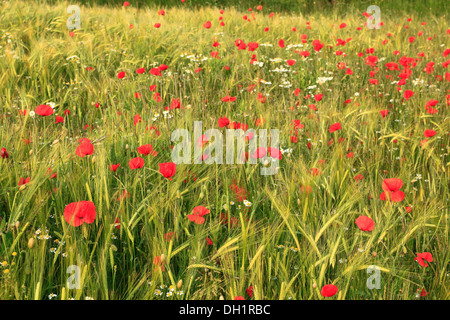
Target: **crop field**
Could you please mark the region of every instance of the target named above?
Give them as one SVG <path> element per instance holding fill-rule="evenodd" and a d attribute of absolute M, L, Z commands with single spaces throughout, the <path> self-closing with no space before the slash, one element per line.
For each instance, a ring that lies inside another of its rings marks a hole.
<path fill-rule="evenodd" d="M 449 184 L 450 28 L 447 1 L 411 1 L 419 7 L 387 1 L 291 1 L 231 1 L 222 5 L 199 1 L 35 1 L 0 1 L 0 300 L 450 300 Z"/>

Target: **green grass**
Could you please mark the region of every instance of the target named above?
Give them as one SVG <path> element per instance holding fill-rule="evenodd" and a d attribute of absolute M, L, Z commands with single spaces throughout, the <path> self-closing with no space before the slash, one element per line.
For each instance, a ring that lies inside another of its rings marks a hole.
<path fill-rule="evenodd" d="M 245 289 L 253 285 L 254 299 L 324 299 L 319 292 L 324 284 L 334 283 L 340 290 L 332 299 L 416 299 L 417 290 L 431 292 L 425 299 L 449 299 L 449 146 L 448 80 L 438 81 L 434 75 L 445 75 L 443 51 L 448 48 L 448 15 L 419 12 L 393 14 L 380 3 L 383 25 L 378 31 L 364 28 L 366 4 L 352 6 L 344 14 L 341 9 L 313 12 L 306 16 L 295 12 L 277 13 L 271 18 L 269 4 L 253 18 L 246 9 L 224 8 L 225 27 L 219 27 L 219 9 L 206 7 L 166 7 L 166 16 L 157 15 L 158 7 L 81 6 L 81 28 L 70 38 L 66 26 L 68 2 L 52 4 L 5 0 L 1 5 L 0 34 L 0 148 L 7 148 L 10 158 L 0 159 L 0 263 L 0 299 L 48 299 L 52 292 L 60 299 L 214 299 L 247 296 Z M 158 173 L 158 163 L 171 162 L 170 135 L 175 128 L 193 128 L 193 121 L 203 120 L 204 130 L 218 127 L 219 116 L 248 124 L 251 129 L 260 116 L 265 118 L 264 129 L 280 129 L 280 147 L 294 149 L 283 155 L 278 175 L 261 177 L 258 165 L 178 165 L 172 182 Z M 416 94 L 406 102 L 394 83 L 400 71 L 387 71 L 384 64 L 404 56 L 416 58 L 419 52 L 425 52 L 403 89 L 412 89 Z M 97 214 L 95 223 L 73 228 L 62 217 L 67 204 L 84 200 L 93 201 Z M 385 178 L 402 178 L 405 198 L 400 204 L 379 200 Z M 356 54 L 374 47 L 379 69 L 375 76 L 381 85 L 369 85 L 369 66 Z M 128 160 L 138 156 L 137 147 L 151 143 L 159 156 L 145 156 L 144 168 L 130 171 Z M 38 105 L 55 102 L 55 115 L 70 110 L 63 123 L 55 124 L 55 117 L 29 116 Z M 69 265 L 78 265 L 82 272 L 82 289 L 70 289 L 66 286 Z M 381 289 L 368 290 L 366 284 L 370 264 L 381 268 Z M 202 225 L 193 224 L 187 217 L 198 204 L 212 210 Z M 94 154 L 81 158 L 74 153 L 80 137 L 92 139 Z M 375 221 L 375 230 L 363 233 L 355 224 L 356 217 L 367 215 Z M 261 45 L 255 52 L 238 51 L 234 43 L 238 38 Z M 425 269 L 415 262 L 416 253 L 431 252 L 434 260 Z M 177 286 L 183 294 L 155 296 L 160 285 Z M 247 191 L 248 208 L 232 193 L 233 182 Z M 299 131 L 297 144 L 290 141 L 293 119 L 300 119 L 305 128 Z M 163 118 L 164 108 L 178 97 L 185 108 L 170 110 L 171 119 Z M 153 65 L 169 65 L 160 78 L 147 73 Z M 431 99 L 438 100 L 438 113 L 428 114 L 423 106 Z M 148 86 L 156 84 L 163 101 L 156 102 Z M 425 129 L 433 129 L 438 133 L 421 146 Z M 288 45 L 301 44 L 300 34 L 308 34 L 308 44 L 288 50 Z M 310 42 L 316 38 L 326 45 L 316 54 Z M 163 271 L 152 262 L 163 253 L 166 259 Z M 342 61 L 355 72 L 350 76 L 336 66 Z M 429 61 L 435 61 L 434 74 L 422 72 Z M 198 63 L 187 58 L 194 53 L 209 59 Z M 328 127 L 338 121 L 343 129 L 330 134 Z M 308 59 L 302 59 L 293 49 L 311 51 Z M 227 94 L 237 97 L 235 102 L 225 103 L 220 100 Z M 30 183 L 18 188 L 19 178 L 31 177 Z M 285 76 L 273 70 L 279 66 L 291 70 Z M 221 224 L 221 212 L 236 220 Z M 351 39 L 347 45 L 336 47 L 336 39 Z M 253 53 L 263 66 L 249 65 Z M 303 97 L 323 93 L 319 102 Z M 145 129 L 150 125 L 157 126 L 160 136 Z M 268 98 L 263 104 L 256 99 L 259 91 Z M 383 120 L 378 111 L 389 108 L 389 115 Z M 122 164 L 115 174 L 108 169 L 109 165 Z M 318 85 L 317 78 L 328 76 L 333 79 Z M 209 30 L 201 27 L 208 19 L 214 24 Z M 37 231 L 51 236 L 49 240 L 39 239 Z M 309 169 L 318 168 L 322 174 L 313 177 Z M 133 124 L 135 114 L 142 116 L 142 123 Z M 284 61 L 295 58 L 296 64 L 290 68 Z M 57 172 L 57 178 L 50 179 L 47 169 Z M 176 234 L 169 242 L 164 236 L 169 231 Z M 292 85 L 288 88 L 280 87 L 284 78 Z M 284 39 L 287 48 L 279 48 L 278 39 Z M 343 50 L 348 56 L 335 56 L 335 50 Z M 210 51 L 218 51 L 220 59 L 211 58 Z M 145 66 L 146 74 L 136 74 L 135 70 Z M 120 218 L 120 230 L 114 227 L 115 218 Z M 121 71 L 127 72 L 123 80 L 115 76 Z M 311 193 L 302 192 L 303 186 L 311 186 Z M 130 197 L 118 200 L 126 189 Z M 357 174 L 364 175 L 363 181 L 354 181 Z M 298 97 L 294 95 L 295 87 L 303 90 Z M 215 39 L 221 44 L 217 49 L 211 46 Z M 424 81 L 423 85 L 413 85 L 415 79 Z M 195 172 L 196 180 L 184 181 Z M 306 107 L 315 103 L 318 112 Z M 206 236 L 215 244 L 207 247 Z M 157 22 L 163 24 L 158 30 L 152 26 Z M 410 36 L 416 36 L 416 42 L 408 43 Z M 26 116 L 20 115 L 19 110 L 28 110 Z M 337 28 L 343 21 L 347 28 Z M 347 159 L 349 150 L 355 155 Z M 161 116 L 152 122 L 155 113 Z M 250 22 L 242 20 L 248 14 Z"/>

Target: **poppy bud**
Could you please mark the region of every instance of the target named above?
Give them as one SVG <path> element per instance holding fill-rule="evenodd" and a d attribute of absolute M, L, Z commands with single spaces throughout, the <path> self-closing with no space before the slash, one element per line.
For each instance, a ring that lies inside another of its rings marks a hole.
<path fill-rule="evenodd" d="M 376 252 L 372 252 L 372 256 L 375 257 L 377 256 L 377 253 Z"/>
<path fill-rule="evenodd" d="M 202 191 L 199 196 L 201 200 L 202 198 L 203 200 L 204 195 Z"/>
<path fill-rule="evenodd" d="M 20 222 L 18 221 L 16 221 L 15 226 L 17 228 L 19 228 L 20 224 Z"/>
<path fill-rule="evenodd" d="M 29 152 L 29 155 L 32 155 L 33 154 L 33 150 L 32 148 Z"/>
<path fill-rule="evenodd" d="M 297 200 L 297 203 L 300 207 L 300 202 L 301 204 L 299 197 Z"/>
<path fill-rule="evenodd" d="M 94 155 L 91 160 L 93 164 L 94 163 L 95 163 L 96 158 L 95 157 Z"/>
<path fill-rule="evenodd" d="M 316 289 L 317 287 L 316 283 L 313 283 L 313 288 Z"/>
<path fill-rule="evenodd" d="M 22 185 L 19 187 L 19 191 L 22 191 L 26 189 L 26 185 Z"/>
<path fill-rule="evenodd" d="M 115 252 L 117 252 L 118 249 L 117 248 L 114 244 L 110 244 L 111 250 Z"/>
<path fill-rule="evenodd" d="M 180 199 L 181 195 L 179 190 L 178 189 L 176 195 L 177 199 Z"/>
<path fill-rule="evenodd" d="M 125 146 L 125 149 L 128 149 L 129 147 L 129 145 L 127 143 Z"/>
<path fill-rule="evenodd" d="M 165 254 L 161 254 L 160 259 L 161 263 L 164 263 L 166 259 L 166 258 Z"/>
<path fill-rule="evenodd" d="M 266 168 L 269 164 L 269 161 L 267 160 L 265 160 L 263 164 Z"/>
<path fill-rule="evenodd" d="M 219 298 L 219 300 L 224 300 L 224 298 L 222 294 Z"/>
<path fill-rule="evenodd" d="M 28 246 L 30 249 L 33 248 L 35 240 L 33 239 L 35 238 L 30 238 L 28 241 Z"/>
<path fill-rule="evenodd" d="M 181 279 L 180 279 L 177 284 L 177 289 L 180 290 L 182 286 L 183 282 Z"/>
<path fill-rule="evenodd" d="M 59 140 L 57 139 L 55 140 L 54 140 L 52 144 L 55 145 L 59 143 Z"/>

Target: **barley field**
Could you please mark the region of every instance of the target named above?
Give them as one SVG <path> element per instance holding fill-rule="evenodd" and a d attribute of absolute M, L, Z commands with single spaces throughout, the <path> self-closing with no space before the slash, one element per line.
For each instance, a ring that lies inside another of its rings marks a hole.
<path fill-rule="evenodd" d="M 417 0 L 417 8 L 385 1 L 317 2 L 317 11 L 309 1 L 272 1 L 246 1 L 234 1 L 222 6 L 199 1 L 119 1 L 0 1 L 0 300 L 222 300 L 446 300 L 450 299 L 449 186 L 450 25 L 447 1 L 429 1 L 426 7 Z M 216 144 L 218 138 L 204 134 L 209 128 L 224 135 L 231 129 L 244 133 L 246 152 L 232 164 L 224 161 L 228 146 Z M 174 132 L 185 129 L 189 134 L 190 163 L 174 163 L 173 154 L 179 142 L 171 138 Z M 250 153 L 250 145 L 262 137 L 262 128 L 269 132 L 269 143 Z M 202 137 L 194 136 L 195 121 L 201 121 Z M 198 147 L 202 158 L 195 164 L 194 148 Z M 380 12 L 367 12 L 369 4 L 378 6 Z M 274 174 L 261 174 L 270 167 Z"/>

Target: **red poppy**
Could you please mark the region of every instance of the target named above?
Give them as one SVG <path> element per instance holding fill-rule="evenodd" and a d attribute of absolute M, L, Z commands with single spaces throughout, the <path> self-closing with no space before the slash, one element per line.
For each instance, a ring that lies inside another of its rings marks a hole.
<path fill-rule="evenodd" d="M 25 178 L 27 179 L 21 177 L 19 180 L 18 185 L 19 187 L 28 183 L 29 183 L 30 179 L 30 177 Z"/>
<path fill-rule="evenodd" d="M 291 59 L 286 61 L 289 66 L 293 66 L 296 62 L 295 60 Z"/>
<path fill-rule="evenodd" d="M 424 131 L 424 136 L 427 137 L 434 137 L 432 136 L 436 135 L 437 132 L 433 130 L 429 129 L 428 129 Z"/>
<path fill-rule="evenodd" d="M 9 158 L 9 153 L 8 155 L 7 150 L 6 148 L 2 148 L 0 152 L 0 155 L 3 159 L 8 158 Z"/>
<path fill-rule="evenodd" d="M 125 73 L 126 72 L 122 71 L 118 73 L 117 76 L 120 80 L 121 79 L 125 77 Z"/>
<path fill-rule="evenodd" d="M 335 295 L 338 291 L 338 287 L 333 284 L 330 284 L 323 286 L 321 290 L 321 295 L 325 297 L 331 297 Z"/>
<path fill-rule="evenodd" d="M 405 197 L 405 193 L 399 190 L 403 185 L 403 181 L 401 179 L 395 178 L 391 178 L 389 179 L 384 179 L 382 184 L 382 188 L 384 191 L 380 196 L 380 200 L 386 201 L 388 197 L 392 202 L 401 202 Z"/>
<path fill-rule="evenodd" d="M 389 110 L 381 110 L 380 113 L 382 115 L 383 119 L 386 117 L 389 112 Z"/>
<path fill-rule="evenodd" d="M 330 134 L 331 133 L 334 132 L 338 130 L 341 130 L 341 125 L 338 121 L 337 123 L 331 125 L 329 129 Z"/>
<path fill-rule="evenodd" d="M 142 74 L 145 73 L 145 68 L 140 68 L 136 70 L 137 75 L 138 74 Z"/>
<path fill-rule="evenodd" d="M 209 238 L 207 237 L 206 239 L 208 247 L 210 244 L 212 246 L 213 245 L 213 241 Z"/>
<path fill-rule="evenodd" d="M 236 97 L 232 97 L 228 95 L 224 97 L 220 100 L 223 102 L 234 102 L 236 99 Z"/>
<path fill-rule="evenodd" d="M 246 290 L 247 295 L 251 298 L 253 297 L 253 286 L 249 286 Z"/>
<path fill-rule="evenodd" d="M 131 170 L 141 168 L 143 167 L 145 163 L 143 158 L 139 157 L 135 157 L 137 158 L 134 158 L 129 161 L 129 166 Z"/>
<path fill-rule="evenodd" d="M 154 26 L 155 28 L 159 28 L 161 25 L 161 23 L 155 23 Z"/>
<path fill-rule="evenodd" d="M 233 299 L 236 300 L 245 300 L 245 298 L 241 296 L 237 296 Z"/>
<path fill-rule="evenodd" d="M 56 116 L 55 120 L 55 124 L 60 123 L 64 123 L 64 118 L 61 116 Z"/>
<path fill-rule="evenodd" d="M 142 122 L 142 119 L 140 115 L 138 113 L 136 116 L 135 114 L 134 121 L 134 125 L 136 125 L 138 123 Z"/>
<path fill-rule="evenodd" d="M 187 216 L 189 220 L 197 224 L 203 224 L 205 221 L 204 215 L 209 214 L 210 212 L 210 210 L 202 206 L 196 206 L 193 210 L 193 214 Z"/>
<path fill-rule="evenodd" d="M 417 253 L 417 257 L 414 259 L 423 267 L 428 267 L 428 262 L 432 262 L 433 260 L 432 254 L 429 252 L 424 252 L 422 253 Z"/>
<path fill-rule="evenodd" d="M 203 24 L 203 27 L 207 29 L 211 28 L 211 23 L 212 22 L 208 21 L 207 22 Z"/>
<path fill-rule="evenodd" d="M 284 48 L 285 46 L 284 40 L 282 39 L 280 39 L 278 45 L 279 43 L 279 47 L 281 48 Z"/>
<path fill-rule="evenodd" d="M 229 126 L 227 125 L 231 122 L 230 121 L 229 119 L 225 117 L 221 117 L 220 119 L 219 117 L 218 123 L 219 127 L 222 127 L 220 128 L 224 127 Z"/>
<path fill-rule="evenodd" d="M 162 175 L 166 178 L 168 178 L 171 182 L 172 180 L 172 178 L 171 177 L 175 175 L 176 171 L 176 164 L 172 162 L 169 162 L 165 163 L 159 163 L 159 170 Z"/>
<path fill-rule="evenodd" d="M 120 163 L 116 164 L 112 164 L 109 166 L 109 170 L 113 172 L 117 172 L 115 171 L 119 168 L 120 164 Z"/>
<path fill-rule="evenodd" d="M 52 115 L 54 111 L 53 110 L 51 106 L 47 105 L 40 105 L 35 109 L 35 113 L 42 116 L 47 116 Z"/>
<path fill-rule="evenodd" d="M 359 216 L 355 221 L 356 224 L 360 230 L 365 231 L 371 231 L 373 230 L 375 225 L 373 220 L 370 218 L 366 216 Z"/>
<path fill-rule="evenodd" d="M 145 155 L 152 154 L 153 156 L 157 156 L 158 153 L 157 152 L 153 150 L 153 148 L 151 144 L 145 144 L 147 145 L 143 145 L 137 148 L 138 153 Z"/>
<path fill-rule="evenodd" d="M 430 292 L 426 292 L 425 288 L 423 288 L 420 294 L 420 297 L 424 297 L 430 294 L 428 293 Z"/>
<path fill-rule="evenodd" d="M 259 147 L 252 156 L 253 160 L 254 159 L 262 158 L 266 156 L 267 151 L 265 147 Z"/>
<path fill-rule="evenodd" d="M 84 223 L 90 224 L 94 222 L 96 215 L 96 209 L 94 203 L 90 201 L 82 201 L 78 202 L 74 202 L 69 204 L 65 207 L 64 214 L 65 221 L 76 228 Z"/>
<path fill-rule="evenodd" d="M 91 143 L 89 139 L 83 138 L 85 139 L 81 139 L 80 144 L 76 149 L 76 154 L 80 157 L 86 157 L 84 156 L 89 155 L 93 154 L 94 148 L 93 144 Z"/>
<path fill-rule="evenodd" d="M 404 93 L 404 98 L 405 100 L 409 100 L 414 94 L 415 93 L 411 90 L 406 90 Z"/>

